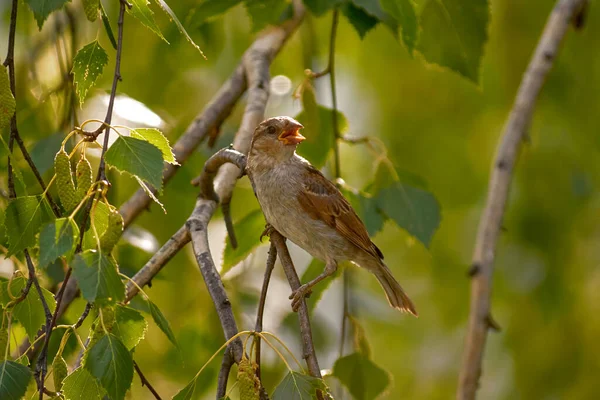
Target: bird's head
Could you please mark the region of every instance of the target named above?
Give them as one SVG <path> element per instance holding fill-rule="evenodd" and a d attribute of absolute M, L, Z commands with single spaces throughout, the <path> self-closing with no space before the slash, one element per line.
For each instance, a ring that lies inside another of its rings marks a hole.
<path fill-rule="evenodd" d="M 267 119 L 259 124 L 254 132 L 252 142 L 252 150 L 251 154 L 258 155 L 262 155 L 273 158 L 280 161 L 283 161 L 292 157 L 298 144 L 305 140 L 305 137 L 300 134 L 299 130 L 304 127 L 297 121 L 292 118 L 285 116 L 280 116 Z"/>

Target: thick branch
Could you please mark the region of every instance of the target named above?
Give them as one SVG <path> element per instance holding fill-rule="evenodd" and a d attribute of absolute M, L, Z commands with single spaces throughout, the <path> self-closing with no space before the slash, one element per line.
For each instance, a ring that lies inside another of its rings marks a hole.
<path fill-rule="evenodd" d="M 494 162 L 489 185 L 486 206 L 480 221 L 473 257 L 470 312 L 467 336 L 457 394 L 457 399 L 464 400 L 474 399 L 480 375 L 484 348 L 490 319 L 490 308 L 492 277 L 496 246 L 509 193 L 513 169 L 519 149 L 531 120 L 536 100 L 548 73 L 558 52 L 559 46 L 575 13 L 586 0 L 559 0 L 552 12 L 533 56 L 523 78 L 501 139 Z"/>
<path fill-rule="evenodd" d="M 312 337 L 312 333 L 308 309 L 305 299 L 303 299 L 298 312 L 302 339 L 303 357 L 306 361 L 310 374 L 315 377 L 321 378 L 320 368 L 317 359 Z M 270 240 L 275 246 L 285 273 L 292 291 L 297 290 L 301 285 L 301 283 L 294 266 L 286 244 L 285 239 L 279 232 L 273 231 L 270 236 Z"/>

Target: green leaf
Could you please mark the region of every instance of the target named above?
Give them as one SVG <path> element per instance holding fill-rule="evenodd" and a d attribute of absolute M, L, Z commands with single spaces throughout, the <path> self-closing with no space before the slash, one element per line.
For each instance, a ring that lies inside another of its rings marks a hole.
<path fill-rule="evenodd" d="M 131 137 L 132 137 L 144 140 L 152 144 L 158 148 L 161 152 L 163 156 L 164 161 L 171 164 L 175 165 L 179 165 L 176 160 L 169 142 L 167 138 L 158 129 L 152 128 L 136 128 L 131 131 Z"/>
<path fill-rule="evenodd" d="M 133 360 L 130 352 L 120 340 L 111 333 L 102 337 L 88 352 L 84 368 L 90 372 L 92 376 L 96 377 L 111 399 L 116 400 L 124 399 L 126 392 L 130 388 L 133 377 Z"/>
<path fill-rule="evenodd" d="M 78 228 L 74 221 L 70 218 L 60 218 L 46 225 L 41 231 L 39 238 L 40 248 L 39 267 L 43 268 L 65 254 L 68 260 L 74 251 L 77 238 Z"/>
<path fill-rule="evenodd" d="M 310 161 L 313 166 L 319 168 L 325 163 L 328 154 L 334 143 L 334 133 L 332 125 L 332 109 L 317 104 L 316 101 L 314 90 L 311 86 L 305 86 L 302 95 L 303 110 L 294 118 L 304 125 L 302 133 L 307 138 L 299 147 L 299 153 Z M 338 111 L 337 115 L 338 127 L 341 134 L 348 129 L 348 124 L 344 115 Z"/>
<path fill-rule="evenodd" d="M 105 391 L 99 383 L 84 367 L 80 367 L 71 373 L 63 382 L 62 392 L 67 400 L 99 400 L 103 399 L 106 393 Z"/>
<path fill-rule="evenodd" d="M 103 71 L 104 66 L 108 63 L 108 55 L 96 39 L 82 48 L 78 51 L 73 60 L 73 65 L 72 72 L 77 89 L 76 90 L 80 103 L 81 107 L 89 90 L 94 84 Z"/>
<path fill-rule="evenodd" d="M 424 56 L 427 61 L 447 67 L 457 72 L 476 83 L 478 82 L 480 66 L 483 55 L 484 45 L 488 38 L 487 31 L 489 20 L 489 5 L 487 0 L 474 0 L 466 2 L 459 0 L 430 0 L 425 6 L 420 17 L 421 33 L 417 48 Z"/>
<path fill-rule="evenodd" d="M 7 67 L 0 65 L 0 130 L 9 125 L 11 119 L 15 112 L 16 106 L 15 99 L 10 88 L 10 84 Z"/>
<path fill-rule="evenodd" d="M 3 361 L 0 365 L 0 399 L 13 400 L 21 399 L 25 394 L 30 380 L 32 376 L 31 370 L 27 367 L 13 361 Z"/>
<path fill-rule="evenodd" d="M 72 263 L 73 273 L 79 284 L 83 297 L 89 302 L 116 302 L 124 300 L 125 296 L 125 287 L 118 274 L 117 266 L 111 257 L 98 251 L 92 250 L 88 250 L 75 256 Z"/>
<path fill-rule="evenodd" d="M 420 241 L 427 247 L 429 247 L 433 235 L 439 226 L 441 219 L 440 207 L 435 197 L 431 192 L 401 182 L 397 182 L 391 186 L 380 190 L 375 199 L 378 209 L 387 217 L 395 221 L 399 226 L 403 228 Z"/>
<path fill-rule="evenodd" d="M 251 212 L 244 217 L 238 222 L 234 226 L 238 240 L 238 247 L 233 249 L 229 240 L 226 238 L 226 244 L 223 256 L 223 265 L 221 274 L 225 273 L 238 263 L 244 260 L 253 249 L 261 244 L 259 240 L 260 233 L 264 231 L 265 221 L 262 211 L 259 209 Z"/>
<path fill-rule="evenodd" d="M 100 0 L 82 0 L 82 4 L 87 18 L 90 22 L 94 22 L 97 18 L 100 5 Z"/>
<path fill-rule="evenodd" d="M 9 252 L 8 256 L 12 255 L 28 247 L 33 247 L 36 243 L 36 236 L 43 224 L 52 220 L 52 213 L 46 199 L 39 196 L 26 196 L 17 198 L 11 201 L 6 209 L 5 224 L 9 247 Z"/>
<path fill-rule="evenodd" d="M 132 137 L 120 136 L 105 153 L 105 163 L 113 167 L 122 172 L 126 172 L 143 180 L 154 186 L 160 193 L 162 190 L 163 157 L 161 151 L 155 146 L 146 141 Z"/>
<path fill-rule="evenodd" d="M 33 341 L 37 335 L 38 331 L 45 323 L 45 312 L 38 293 L 36 289 L 32 286 L 24 300 L 15 305 L 13 311 L 13 315 L 23 326 L 30 340 Z M 27 279 L 23 277 L 17 277 L 12 280 L 9 287 L 9 281 L 4 281 L 0 283 L 0 297 L 3 307 L 13 300 L 12 298 L 20 296 L 23 289 L 26 285 Z M 52 313 L 56 305 L 53 294 L 42 287 L 42 293 Z M 9 289 L 12 297 L 9 294 Z"/>
<path fill-rule="evenodd" d="M 411 0 L 380 0 L 382 8 L 394 18 L 399 24 L 401 28 L 403 41 L 409 52 L 412 54 L 417 40 L 418 25 L 417 18 L 413 4 Z"/>
<path fill-rule="evenodd" d="M 100 8 L 101 16 L 104 28 L 111 43 L 113 48 L 117 51 L 117 44 L 111 25 L 108 15 L 107 15 L 103 6 L 102 2 L 99 3 Z"/>
<path fill-rule="evenodd" d="M 135 176 L 135 178 L 140 186 L 148 196 L 148 197 L 161 207 L 162 211 L 166 214 L 167 213 L 165 208 L 163 204 L 159 201 L 152 189 L 142 180 L 139 177 Z"/>
<path fill-rule="evenodd" d="M 290 371 L 283 379 L 276 388 L 272 396 L 272 400 L 313 400 L 316 396 L 317 390 L 327 391 L 327 387 L 322 379 L 317 378 L 292 371 Z"/>
<path fill-rule="evenodd" d="M 192 45 L 195 48 L 199 51 L 203 58 L 207 59 L 204 54 L 200 48 L 192 39 L 176 15 L 164 0 L 155 0 L 157 3 L 169 17 L 177 26 L 177 27 L 180 32 Z"/>
<path fill-rule="evenodd" d="M 388 373 L 368 359 L 367 357 L 360 353 L 354 353 L 337 360 L 334 365 L 333 370 L 333 374 L 341 383 L 347 387 L 354 399 L 359 400 L 370 400 L 375 399 L 384 392 L 390 383 L 390 378 Z"/>
<path fill-rule="evenodd" d="M 140 312 L 131 308 L 117 305 L 114 325 L 111 332 L 123 343 L 128 350 L 133 350 L 144 337 L 148 326 L 146 321 Z"/>
<path fill-rule="evenodd" d="M 245 0 L 245 7 L 252 21 L 252 31 L 256 32 L 262 29 L 268 25 L 277 23 L 288 6 L 288 1 L 284 0 Z"/>
<path fill-rule="evenodd" d="M 193 10 L 193 14 L 192 18 L 194 26 L 200 26 L 204 21 L 209 21 L 219 16 L 224 13 L 231 8 L 242 2 L 244 0 L 202 0 L 198 6 Z"/>
<path fill-rule="evenodd" d="M 378 19 L 368 14 L 366 11 L 350 2 L 347 2 L 342 5 L 341 9 L 342 13 L 346 16 L 348 20 L 357 32 L 360 38 L 364 39 L 365 35 L 379 23 Z"/>
<path fill-rule="evenodd" d="M 153 13 L 149 6 L 149 0 L 130 0 L 132 7 L 127 9 L 127 11 L 141 22 L 145 26 L 155 33 L 163 40 L 167 43 L 169 43 L 164 37 L 161 32 L 154 19 Z"/>
<path fill-rule="evenodd" d="M 336 5 L 340 4 L 345 0 L 304 0 L 303 2 L 312 13 L 317 16 L 321 16 L 336 6 Z"/>
<path fill-rule="evenodd" d="M 39 30 L 41 30 L 44 22 L 52 12 L 57 10 L 61 8 L 68 2 L 71 0 L 25 0 L 34 14 Z"/>
<path fill-rule="evenodd" d="M 174 334 L 172 330 L 168 321 L 160 310 L 152 301 L 148 300 L 149 309 L 153 319 L 156 324 L 172 343 L 177 347 L 178 345 Z"/>
<path fill-rule="evenodd" d="M 395 35 L 398 27 L 394 18 L 384 11 L 380 5 L 379 1 L 375 0 L 349 0 L 357 7 L 363 9 L 366 13 L 375 18 L 380 22 L 383 22 Z"/>
<path fill-rule="evenodd" d="M 381 213 L 374 198 L 372 197 L 367 197 L 367 194 L 359 193 L 355 193 L 349 190 L 341 189 L 342 192 L 345 198 L 349 201 L 359 217 L 364 223 L 367 229 L 369 236 L 373 236 L 382 229 L 385 221 L 385 217 Z"/>
<path fill-rule="evenodd" d="M 84 233 L 84 238 L 83 245 L 84 249 L 96 249 L 98 246 L 98 241 L 102 235 L 106 230 L 108 226 L 108 222 L 109 208 L 104 202 L 96 200 L 93 206 L 93 212 L 92 216 L 96 233 L 97 233 L 98 237 L 95 236 L 94 231 L 91 227 Z"/>
<path fill-rule="evenodd" d="M 318 302 L 319 302 L 327 288 L 335 281 L 335 279 L 341 275 L 342 268 L 338 268 L 334 274 L 313 287 L 311 296 L 305 300 L 310 311 L 314 310 Z M 302 276 L 301 282 L 308 282 L 314 279 L 325 270 L 325 263 L 319 259 L 313 258 L 312 262 L 309 265 Z"/>

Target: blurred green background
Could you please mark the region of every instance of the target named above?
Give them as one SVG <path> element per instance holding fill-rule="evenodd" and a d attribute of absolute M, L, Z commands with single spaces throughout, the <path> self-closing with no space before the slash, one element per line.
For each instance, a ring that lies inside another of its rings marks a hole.
<path fill-rule="evenodd" d="M 351 311 L 365 328 L 374 361 L 394 377 L 385 399 L 448 399 L 454 397 L 468 315 L 469 293 L 468 269 L 494 151 L 520 81 L 553 3 L 545 0 L 491 0 L 489 35 L 482 63 L 479 86 L 449 70 L 428 64 L 417 52 L 413 58 L 382 23 L 361 39 L 347 21 L 341 17 L 336 50 L 338 101 L 353 136 L 376 136 L 384 142 L 397 169 L 422 176 L 441 204 L 442 222 L 428 249 L 390 222 L 373 239 L 386 256 L 386 262 L 419 308 L 418 320 L 390 309 L 375 279 L 366 272 L 353 268 Z M 600 393 L 600 190 L 600 110 L 600 8 L 593 3 L 583 30 L 568 33 L 559 56 L 540 96 L 528 140 L 519 156 L 495 266 L 492 311 L 503 331 L 489 334 L 479 394 L 480 399 L 593 399 Z M 209 59 L 205 62 L 163 14 L 155 15 L 168 44 L 126 15 L 120 93 L 139 101 L 163 119 L 162 127 L 172 144 L 235 68 L 242 54 L 255 37 L 243 7 L 237 6 L 221 17 L 198 24 L 190 12 L 198 1 L 182 0 L 169 2 Z M 189 247 L 169 263 L 146 291 L 168 317 L 183 351 L 176 350 L 153 323 L 135 354 L 135 359 L 160 393 L 167 398 L 183 387 L 224 341 L 220 324 Z M 55 13 L 39 33 L 29 8 L 20 3 L 17 42 L 17 113 L 21 134 L 49 179 L 52 158 L 66 132 L 60 124 L 64 100 L 60 95 L 51 95 L 41 104 L 38 97 L 61 82 L 53 38 L 64 13 Z M 167 215 L 155 205 L 136 220 L 137 234 L 149 249 L 168 240 L 191 213 L 198 190 L 189 181 L 200 173 L 205 158 L 232 141 L 243 111 L 243 100 L 223 126 L 215 149 L 203 145 L 168 184 L 162 198 Z M 273 63 L 271 77 L 280 76 L 283 88 L 271 96 L 266 116 L 298 114 L 302 105 L 290 95 L 303 80 L 305 67 L 320 70 L 326 66 L 331 13 L 319 18 L 309 16 Z M 224 277 L 240 329 L 253 329 L 266 252 L 265 244 Z M 337 357 L 340 332 L 342 286 L 339 277 L 318 305 L 314 319 L 315 339 L 321 368 L 330 369 Z M 278 267 L 267 304 L 265 329 L 277 333 L 301 356 L 296 317 L 289 314 L 289 289 Z M 80 4 L 68 4 L 77 19 L 76 49 L 97 38 L 109 54 L 109 64 L 89 98 L 108 92 L 115 55 L 100 23 L 87 23 Z M 362 188 L 374 178 L 373 155 L 363 147 L 342 144 L 342 177 L 351 187 Z M 118 257 L 122 269 L 131 275 L 151 257 L 132 240 L 119 248 Z M 233 215 L 236 222 L 257 206 L 245 178 L 233 198 Z M 213 257 L 220 264 L 225 241 L 224 225 L 219 214 L 209 226 Z M 285 367 L 269 350 L 264 350 L 266 385 L 273 388 L 285 372 Z M 121 204 L 138 188 L 132 179 L 113 176 L 112 202 Z M 209 365 L 201 398 L 213 398 L 219 361 Z M 329 107 L 332 102 L 326 77 L 316 83 L 318 102 Z M 291 248 L 300 272 L 311 260 L 300 249 Z M 0 32 L 8 31 L 9 1 L 2 1 Z M 98 106 L 80 111 L 87 118 L 104 118 L 105 105 Z M 85 303 L 78 299 L 65 318 L 72 321 L 78 317 Z M 149 398 L 136 377 L 131 395 L 133 399 Z M 134 116 L 121 111 L 117 102 L 116 117 L 132 121 Z M 116 22 L 116 2 L 109 2 L 107 12 Z M 6 54 L 7 39 L 3 32 L 0 53 Z M 6 171 L 6 156 L 2 150 L 1 166 Z M 128 124 L 150 123 L 141 111 L 142 121 Z"/>

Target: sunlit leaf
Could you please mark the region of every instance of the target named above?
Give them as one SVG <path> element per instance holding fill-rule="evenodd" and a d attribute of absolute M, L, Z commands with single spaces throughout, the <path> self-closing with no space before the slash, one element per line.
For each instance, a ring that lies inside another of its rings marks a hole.
<path fill-rule="evenodd" d="M 4 65 L 0 65 L 0 130 L 9 125 L 11 119 L 15 112 L 16 102 L 15 104 L 15 99 L 11 91 L 10 86 L 9 78 L 7 69 Z"/>
<path fill-rule="evenodd" d="M 95 378 L 84 368 L 81 367 L 71 373 L 63 382 L 62 392 L 66 400 L 100 400 L 105 396 L 106 392 Z"/>
<path fill-rule="evenodd" d="M 110 211 L 108 206 L 104 202 L 100 201 L 95 201 L 92 210 L 93 210 L 92 217 L 95 230 L 91 227 L 85 232 L 84 237 L 83 245 L 84 249 L 94 249 L 98 247 L 98 240 L 106 230 L 108 226 L 108 216 Z M 98 237 L 94 236 L 97 232 Z"/>
<path fill-rule="evenodd" d="M 112 258 L 105 254 L 94 250 L 88 250 L 75 256 L 72 263 L 73 273 L 79 284 L 83 297 L 89 302 L 115 302 L 122 301 L 125 296 L 125 287 L 118 274 L 117 267 Z"/>
<path fill-rule="evenodd" d="M 25 394 L 30 380 L 32 376 L 32 372 L 29 368 L 16 362 L 6 360 L 0 363 L 0 399 L 13 400 L 21 399 Z"/>
<path fill-rule="evenodd" d="M 60 218 L 44 226 L 40 233 L 39 240 L 40 246 L 39 267 L 44 268 L 49 264 L 61 256 L 66 255 L 68 259 L 74 251 L 78 232 L 78 228 L 74 221 L 70 218 Z"/>
<path fill-rule="evenodd" d="M 355 400 L 370 400 L 375 399 L 383 393 L 390 384 L 390 378 L 387 372 L 375 364 L 364 355 L 360 353 L 354 353 L 341 358 L 336 361 L 333 368 L 333 374 L 349 391 Z"/>
<path fill-rule="evenodd" d="M 322 166 L 325 162 L 330 149 L 332 149 L 334 144 L 334 134 L 332 122 L 332 109 L 317 104 L 314 91 L 311 85 L 306 85 L 302 94 L 302 98 L 303 110 L 295 117 L 304 127 L 301 133 L 307 138 L 298 146 L 298 153 L 309 160 L 311 164 L 318 168 Z M 348 128 L 348 124 L 344 115 L 338 111 L 337 114 L 337 121 L 340 134 L 344 133 Z"/>
<path fill-rule="evenodd" d="M 13 311 L 13 315 L 23 326 L 30 340 L 34 340 L 37 335 L 39 329 L 45 324 L 46 320 L 45 312 L 38 293 L 36 289 L 32 286 L 24 300 L 15 305 Z M 4 307 L 15 298 L 20 296 L 25 285 L 26 287 L 27 279 L 23 277 L 15 277 L 9 285 L 9 281 L 4 281 L 0 283 L 0 300 Z M 53 312 L 56 304 L 53 294 L 42 287 L 42 293 L 51 312 Z"/>
<path fill-rule="evenodd" d="M 238 247 L 234 250 L 228 238 L 227 240 L 223 256 L 223 265 L 221 273 L 225 273 L 234 266 L 245 259 L 253 249 L 260 245 L 259 236 L 263 231 L 265 226 L 265 222 L 263 214 L 261 210 L 254 210 L 244 217 L 238 222 L 233 225 L 238 239 Z"/>
<path fill-rule="evenodd" d="M 149 309 L 153 319 L 156 324 L 167 337 L 173 344 L 173 345 L 178 346 L 173 332 L 167 319 L 160 310 L 152 301 L 148 300 Z"/>
<path fill-rule="evenodd" d="M 71 0 L 25 0 L 33 12 L 35 18 L 37 22 L 38 28 L 41 30 L 44 22 L 52 12 L 58 10 L 64 6 L 68 2 Z"/>
<path fill-rule="evenodd" d="M 125 172 L 138 177 L 154 186 L 160 193 L 162 190 L 163 157 L 161 151 L 155 146 L 144 140 L 131 137 L 120 136 L 105 153 L 105 163 L 121 172 Z"/>
<path fill-rule="evenodd" d="M 277 23 L 279 19 L 288 6 L 288 2 L 285 0 L 245 0 L 245 6 L 252 21 L 252 30 L 256 32 L 262 29 L 268 25 Z"/>
<path fill-rule="evenodd" d="M 84 368 L 90 372 L 100 383 L 112 400 L 119 400 L 124 399 L 126 392 L 130 388 L 133 377 L 133 360 L 131 354 L 123 343 L 115 335 L 109 334 L 102 337 L 88 352 Z"/>
<path fill-rule="evenodd" d="M 17 198 L 11 201 L 6 209 L 5 221 L 6 233 L 9 245 L 9 256 L 29 247 L 36 245 L 36 236 L 43 224 L 50 221 L 53 218 L 52 213 L 46 199 L 39 196 L 27 196 Z"/>
<path fill-rule="evenodd" d="M 382 8 L 397 21 L 402 31 L 402 38 L 405 45 L 409 51 L 409 53 L 412 53 L 417 40 L 418 24 L 417 18 L 412 0 L 380 0 Z"/>
<path fill-rule="evenodd" d="M 459 0 L 432 0 L 427 2 L 420 16 L 421 33 L 417 47 L 427 61 L 447 67 L 457 72 L 476 83 L 479 79 L 479 72 L 485 43 L 488 38 L 487 31 L 490 13 L 488 0 L 474 0 L 467 2 Z"/>
<path fill-rule="evenodd" d="M 129 0 L 132 6 L 131 8 L 127 7 L 127 11 L 141 22 L 145 26 L 158 35 L 163 40 L 168 43 L 168 42 L 164 37 L 155 21 L 153 13 L 149 6 L 149 0 Z"/>
<path fill-rule="evenodd" d="M 163 156 L 164 161 L 171 164 L 179 165 L 176 160 L 171 147 L 167 138 L 158 129 L 152 128 L 136 128 L 131 131 L 131 137 L 140 139 L 145 140 L 157 147 L 161 152 Z"/>
<path fill-rule="evenodd" d="M 317 390 L 327 391 L 327 387 L 322 379 L 317 378 L 292 371 L 290 371 L 283 379 L 276 388 L 272 396 L 272 400 L 312 400 L 316 398 Z"/>
<path fill-rule="evenodd" d="M 82 105 L 89 90 L 95 83 L 98 77 L 102 74 L 104 66 L 108 63 L 108 55 L 96 39 L 82 48 L 77 52 L 73 60 L 73 65 L 72 72 L 74 81 L 76 85 L 76 91 L 81 105 Z"/>
<path fill-rule="evenodd" d="M 204 58 L 206 58 L 203 53 L 199 46 L 195 43 L 186 30 L 183 25 L 175 14 L 172 10 L 164 0 L 155 0 L 157 3 L 169 17 L 176 25 L 181 34 L 191 43 L 193 47 L 197 49 Z"/>
<path fill-rule="evenodd" d="M 124 344 L 127 349 L 132 350 L 144 338 L 148 325 L 141 313 L 131 308 L 117 305 L 115 315 L 115 321 L 112 327 L 111 333 L 115 335 Z"/>

